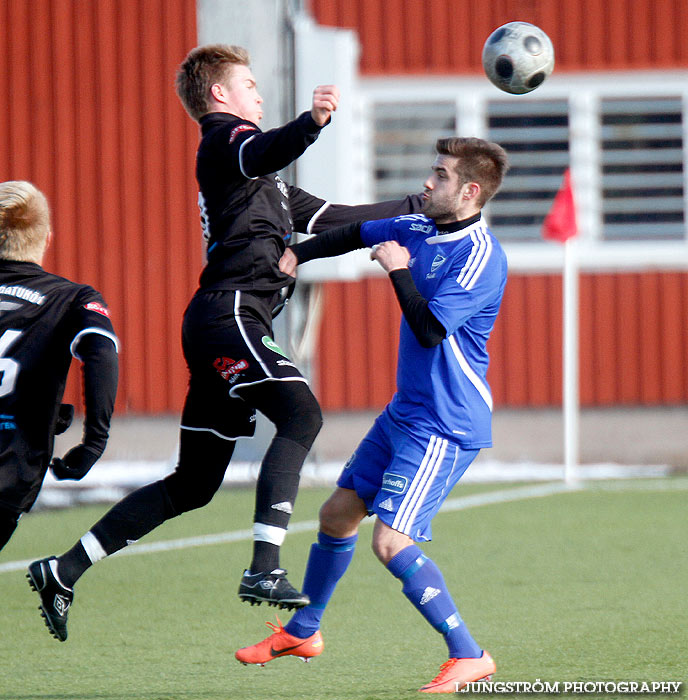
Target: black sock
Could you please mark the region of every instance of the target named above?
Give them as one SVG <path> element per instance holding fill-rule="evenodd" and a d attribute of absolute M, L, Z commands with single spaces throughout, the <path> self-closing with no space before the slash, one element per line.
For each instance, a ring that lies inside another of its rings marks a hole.
<path fill-rule="evenodd" d="M 91 530 L 106 554 L 110 555 L 139 539 L 157 527 L 169 518 L 175 515 L 166 492 L 165 485 L 161 480 L 143 487 L 131 493 L 114 506 Z"/>
<path fill-rule="evenodd" d="M 112 507 L 93 527 L 89 532 L 67 552 L 58 558 L 58 575 L 65 586 L 71 587 L 92 564 L 104 556 L 110 555 L 139 539 L 175 514 L 169 502 L 164 484 L 160 481 L 145 486 L 131 493 Z M 92 549 L 91 553 L 87 552 L 84 542 Z"/>
<path fill-rule="evenodd" d="M 91 560 L 85 550 L 80 539 L 70 550 L 58 558 L 58 575 L 63 585 L 72 588 L 76 582 L 81 576 L 92 564 Z"/>
<path fill-rule="evenodd" d="M 282 531 L 282 536 L 277 536 L 271 541 L 264 540 L 271 535 L 263 534 L 261 539 L 254 541 L 253 559 L 250 567 L 251 573 L 272 570 L 279 567 L 279 552 L 289 521 L 297 494 L 302 466 L 308 453 L 307 449 L 294 441 L 276 436 L 273 440 L 263 460 L 256 488 L 256 506 L 254 516 L 254 522 L 258 528 L 262 525 L 277 529 L 277 535 Z"/>
<path fill-rule="evenodd" d="M 250 569 L 250 574 L 255 574 L 261 572 L 269 572 L 279 567 L 279 557 L 280 547 L 274 544 L 262 541 L 255 541 L 253 549 L 253 557 Z"/>

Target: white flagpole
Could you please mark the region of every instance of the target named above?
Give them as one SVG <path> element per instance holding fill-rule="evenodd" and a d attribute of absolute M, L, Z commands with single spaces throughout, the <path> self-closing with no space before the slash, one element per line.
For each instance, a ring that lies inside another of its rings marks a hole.
<path fill-rule="evenodd" d="M 564 478 L 567 485 L 576 481 L 579 458 L 579 383 L 578 358 L 579 354 L 578 331 L 578 264 L 576 250 L 576 236 L 567 239 L 564 245 L 563 296 L 563 381 L 564 437 Z"/>

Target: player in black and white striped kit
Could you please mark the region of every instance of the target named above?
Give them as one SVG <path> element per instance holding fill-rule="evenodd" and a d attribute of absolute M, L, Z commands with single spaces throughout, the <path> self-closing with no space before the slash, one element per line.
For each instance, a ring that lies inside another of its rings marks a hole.
<path fill-rule="evenodd" d="M 117 387 L 117 341 L 102 295 L 90 286 L 75 283 L 43 270 L 41 263 L 51 235 L 49 206 L 43 194 L 30 183 L 22 181 L 0 182 L 0 550 L 9 541 L 21 514 L 28 511 L 36 500 L 49 465 L 57 479 L 81 479 L 105 450 Z M 55 434 L 66 430 L 72 419 L 74 407 L 61 403 L 72 356 L 82 360 L 86 409 L 82 443 L 51 463 Z"/>
<path fill-rule="evenodd" d="M 276 432 L 262 462 L 256 490 L 253 558 L 240 583 L 239 597 L 252 603 L 263 602 L 289 608 L 305 606 L 310 601 L 290 584 L 278 558 L 296 496 L 301 468 L 322 423 L 320 407 L 299 370 L 274 340 L 271 321 L 285 302 L 296 280 L 279 270 L 279 261 L 294 231 L 316 233 L 339 224 L 421 211 L 421 195 L 394 202 L 358 206 L 332 205 L 284 182 L 276 173 L 298 158 L 315 140 L 337 106 L 339 94 L 335 86 L 316 87 L 311 110 L 281 127 L 263 133 L 257 125 L 262 117 L 262 103 L 244 48 L 216 44 L 191 50 L 177 73 L 177 93 L 191 117 L 200 123 L 201 135 L 196 170 L 208 257 L 198 288 L 186 311 L 183 324 L 183 348 L 191 377 L 181 422 L 179 462 L 174 473 L 129 495 L 104 516 L 71 550 L 57 559 L 62 581 L 69 589 L 91 564 L 137 540 L 169 518 L 207 504 L 222 483 L 238 437 L 253 436 L 256 410 L 262 413 L 276 426 Z M 66 635 L 66 616 L 53 616 Z"/>

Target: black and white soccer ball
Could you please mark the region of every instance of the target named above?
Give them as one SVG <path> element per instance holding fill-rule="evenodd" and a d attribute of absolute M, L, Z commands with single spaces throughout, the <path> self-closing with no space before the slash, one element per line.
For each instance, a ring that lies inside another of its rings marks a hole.
<path fill-rule="evenodd" d="M 490 81 L 501 90 L 514 94 L 525 94 L 537 88 L 553 71 L 555 59 L 553 46 L 549 37 L 541 28 L 527 22 L 515 21 L 498 27 L 487 39 L 483 48 L 482 61 L 485 72 Z"/>

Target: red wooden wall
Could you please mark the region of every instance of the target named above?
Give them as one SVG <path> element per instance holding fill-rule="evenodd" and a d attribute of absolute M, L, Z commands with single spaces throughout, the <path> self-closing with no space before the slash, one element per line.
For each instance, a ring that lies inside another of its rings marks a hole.
<path fill-rule="evenodd" d="M 361 49 L 360 70 L 367 75 L 418 74 L 454 74 L 479 72 L 483 42 L 493 30 L 508 21 L 519 20 L 537 24 L 548 33 L 556 48 L 556 70 L 633 69 L 688 67 L 688 7 L 684 0 L 309 0 L 310 10 L 319 24 L 357 29 Z"/>
<path fill-rule="evenodd" d="M 319 24 L 356 29 L 361 46 L 360 69 L 364 76 L 480 73 L 483 40 L 498 26 L 512 20 L 530 21 L 548 32 L 556 48 L 556 71 L 688 68 L 688 4 L 683 0 L 404 0 L 309 0 L 309 9 Z M 688 402 L 688 272 L 582 274 L 580 294 L 580 394 L 583 405 L 632 404 L 671 404 Z M 377 278 L 355 283 L 329 283 L 326 287 L 326 308 L 318 356 L 318 391 L 325 409 L 380 408 L 393 393 L 399 310 L 387 279 Z M 491 363 L 489 378 L 497 406 L 544 406 L 560 404 L 562 393 L 561 345 L 562 341 L 561 276 L 511 274 L 499 319 L 490 343 Z"/>
<path fill-rule="evenodd" d="M 579 325 L 580 361 L 580 401 L 584 406 L 682 404 L 688 402 L 688 271 L 580 275 Z M 400 310 L 388 279 L 375 277 L 359 282 L 327 283 L 317 361 L 317 393 L 325 410 L 356 410 L 382 407 L 394 393 Z M 525 275 L 511 273 L 500 313 L 488 346 L 490 354 L 489 381 L 496 406 L 523 406 L 544 407 L 562 403 L 562 288 L 560 274 Z"/>
<path fill-rule="evenodd" d="M 30 179 L 48 195 L 53 208 L 54 241 L 46 261 L 47 269 L 100 288 L 108 301 L 122 345 L 118 412 L 179 412 L 188 380 L 179 341 L 181 317 L 202 267 L 193 165 L 198 132 L 173 93 L 175 68 L 197 41 L 195 0 L 4 0 L 0 4 L 0 179 Z M 310 0 L 311 10 L 321 23 L 358 28 L 362 44 L 361 69 L 366 74 L 479 72 L 480 46 L 493 27 L 515 18 L 541 24 L 557 44 L 557 70 L 688 67 L 688 11 L 683 0 Z M 583 276 L 581 294 L 581 392 L 584 403 L 688 402 L 686 349 L 687 283 L 685 272 Z M 382 406 L 393 390 L 398 310 L 385 279 L 375 278 L 355 285 L 328 285 L 328 309 L 320 346 L 319 391 L 325 408 L 365 408 Z M 544 405 L 560 401 L 560 279 L 554 275 L 511 276 L 499 325 L 492 340 L 492 381 L 496 402 L 508 405 Z M 78 382 L 70 382 L 69 399 L 78 399 Z M 346 309 L 335 300 L 344 292 L 349 300 Z"/>
<path fill-rule="evenodd" d="M 0 92 L 4 106 L 0 112 L 0 180 L 27 179 L 44 191 L 52 204 L 54 237 L 45 265 L 48 270 L 93 285 L 104 293 L 121 343 L 118 411 L 139 412 L 178 411 L 182 404 L 187 378 L 180 348 L 180 321 L 186 304 L 195 286 L 201 265 L 200 233 L 193 173 L 197 131 L 174 94 L 174 71 L 189 49 L 196 45 L 196 0 L 2 0 L 0 7 Z M 72 379 L 67 393 L 74 400 L 79 384 Z"/>

